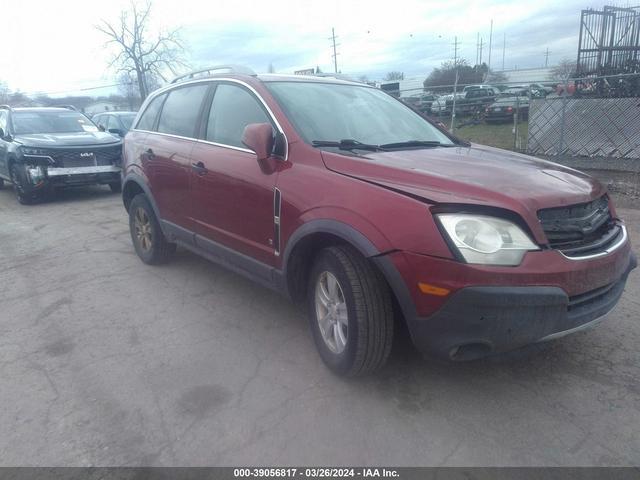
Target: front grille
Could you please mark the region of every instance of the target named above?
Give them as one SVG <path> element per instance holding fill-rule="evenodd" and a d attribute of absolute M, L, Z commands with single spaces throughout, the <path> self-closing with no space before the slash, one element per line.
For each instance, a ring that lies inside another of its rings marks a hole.
<path fill-rule="evenodd" d="M 551 208 L 540 210 L 538 216 L 551 248 L 559 250 L 568 257 L 577 257 L 595 254 L 604 251 L 618 240 L 623 233 L 620 225 L 615 222 L 611 215 L 607 197 L 604 196 L 591 202 L 564 207 Z"/>
<path fill-rule="evenodd" d="M 54 161 L 56 167 L 65 168 L 69 168 L 95 166 L 106 166 L 120 163 L 122 146 L 117 145 L 115 146 L 92 146 L 63 149 L 52 149 L 46 152 Z"/>

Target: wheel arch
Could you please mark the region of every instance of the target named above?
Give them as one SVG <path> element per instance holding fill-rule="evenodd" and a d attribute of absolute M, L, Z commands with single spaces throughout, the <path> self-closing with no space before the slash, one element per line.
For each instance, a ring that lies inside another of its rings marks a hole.
<path fill-rule="evenodd" d="M 304 300 L 308 274 L 316 254 L 322 249 L 332 245 L 347 244 L 353 247 L 366 258 L 370 258 L 382 254 L 364 234 L 347 224 L 339 221 L 327 219 L 317 219 L 308 222 L 299 227 L 289 238 L 283 256 L 283 273 L 286 291 L 293 301 L 297 303 Z"/>
<path fill-rule="evenodd" d="M 136 173 L 128 173 L 125 177 L 122 183 L 122 198 L 125 209 L 128 213 L 130 203 L 136 195 L 142 193 L 146 195 L 151 205 L 158 220 L 161 218 L 155 201 L 145 179 L 140 175 Z"/>

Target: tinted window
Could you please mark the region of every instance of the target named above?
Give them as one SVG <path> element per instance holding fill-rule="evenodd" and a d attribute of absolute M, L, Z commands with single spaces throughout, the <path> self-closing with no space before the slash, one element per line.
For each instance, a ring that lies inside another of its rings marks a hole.
<path fill-rule="evenodd" d="M 206 139 L 217 143 L 246 148 L 241 140 L 245 126 L 252 123 L 271 123 L 270 119 L 257 99 L 246 90 L 238 86 L 222 84 L 217 87 L 210 112 L 207 126 Z"/>
<path fill-rule="evenodd" d="M 197 120 L 203 100 L 209 85 L 205 84 L 200 85 L 178 88 L 170 92 L 162 110 L 158 126 L 158 132 L 165 133 L 187 137 L 194 137 L 196 124 Z"/>
<path fill-rule="evenodd" d="M 148 106 L 138 122 L 136 127 L 137 129 L 153 131 L 154 130 L 155 122 L 163 101 L 167 94 L 163 94 L 153 99 Z"/>

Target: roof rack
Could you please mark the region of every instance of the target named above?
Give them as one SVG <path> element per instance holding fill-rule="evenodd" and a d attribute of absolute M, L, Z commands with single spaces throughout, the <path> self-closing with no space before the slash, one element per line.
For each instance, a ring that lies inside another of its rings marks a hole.
<path fill-rule="evenodd" d="M 213 75 L 215 71 L 222 70 L 226 70 L 226 73 L 247 75 L 252 76 L 256 76 L 256 73 L 252 69 L 243 66 L 230 64 L 231 65 L 223 65 L 215 66 L 190 72 L 186 74 L 175 77 L 170 83 L 173 84 L 185 79 L 191 79 L 199 77 L 204 77 Z"/>
<path fill-rule="evenodd" d="M 77 109 L 75 106 L 66 104 L 62 104 L 64 105 L 54 105 L 51 107 L 56 108 L 62 108 L 70 110 L 77 111 Z"/>

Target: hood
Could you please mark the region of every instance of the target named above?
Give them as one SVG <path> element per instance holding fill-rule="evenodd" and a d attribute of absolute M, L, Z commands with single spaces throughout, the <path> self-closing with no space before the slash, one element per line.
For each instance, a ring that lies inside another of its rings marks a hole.
<path fill-rule="evenodd" d="M 43 148 L 50 147 L 58 147 L 98 145 L 116 144 L 121 141 L 109 133 L 97 131 L 95 132 L 52 133 L 18 135 L 14 136 L 14 141 L 26 146 Z"/>
<path fill-rule="evenodd" d="M 456 203 L 485 205 L 507 209 L 537 219 L 537 211 L 542 208 L 555 207 L 587 202 L 604 194 L 606 190 L 598 181 L 581 172 L 529 156 L 480 145 L 473 144 L 469 147 L 454 147 L 369 153 L 362 157 L 353 157 L 322 151 L 326 167 L 330 170 L 399 191 L 432 203 Z"/>

